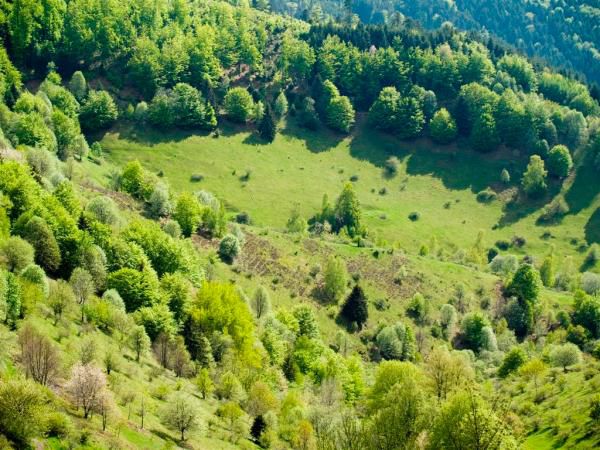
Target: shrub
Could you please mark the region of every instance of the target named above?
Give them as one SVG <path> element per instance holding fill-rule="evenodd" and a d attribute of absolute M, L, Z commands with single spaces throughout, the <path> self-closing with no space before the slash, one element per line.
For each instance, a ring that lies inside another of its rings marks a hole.
<path fill-rule="evenodd" d="M 505 251 L 509 249 L 511 244 L 508 241 L 504 240 L 498 240 L 497 242 L 496 240 L 495 246 L 500 250 Z"/>
<path fill-rule="evenodd" d="M 547 163 L 548 171 L 550 175 L 560 178 L 566 177 L 569 173 L 573 166 L 573 162 L 568 148 L 563 145 L 557 145 L 552 148 L 548 154 Z"/>
<path fill-rule="evenodd" d="M 241 248 L 238 238 L 231 234 L 227 234 L 221 241 L 219 245 L 219 254 L 222 260 L 228 263 L 232 263 L 235 259 L 241 252 Z"/>
<path fill-rule="evenodd" d="M 456 138 L 457 132 L 456 123 L 446 108 L 442 108 L 436 112 L 430 122 L 429 127 L 431 137 L 436 142 L 442 144 L 447 144 L 451 142 Z"/>
<path fill-rule="evenodd" d="M 249 92 L 245 89 L 241 87 L 236 87 L 229 90 L 225 96 L 224 101 L 224 107 L 227 115 L 233 122 L 244 123 L 251 118 L 254 110 L 254 102 Z"/>
<path fill-rule="evenodd" d="M 489 187 L 479 192 L 476 197 L 478 202 L 484 203 L 488 203 L 496 199 L 498 195 Z"/>
<path fill-rule="evenodd" d="M 104 91 L 91 91 L 80 111 L 80 122 L 86 131 L 96 131 L 108 127 L 114 123 L 118 116 L 118 112 L 116 104 L 108 92 Z"/>
<path fill-rule="evenodd" d="M 200 182 L 204 180 L 204 175 L 200 174 L 192 174 L 190 177 L 190 181 L 193 182 Z"/>
<path fill-rule="evenodd" d="M 390 156 L 386 161 L 384 167 L 384 171 L 386 176 L 391 178 L 397 175 L 398 169 L 400 162 L 398 158 L 394 156 Z"/>
<path fill-rule="evenodd" d="M 420 218 L 420 213 L 418 212 L 411 212 L 408 217 L 409 219 L 410 220 L 414 222 L 419 220 Z"/>
<path fill-rule="evenodd" d="M 544 208 L 542 213 L 539 218 L 539 221 L 548 223 L 557 221 L 567 214 L 568 214 L 570 209 L 563 196 L 558 196 L 548 205 Z"/>

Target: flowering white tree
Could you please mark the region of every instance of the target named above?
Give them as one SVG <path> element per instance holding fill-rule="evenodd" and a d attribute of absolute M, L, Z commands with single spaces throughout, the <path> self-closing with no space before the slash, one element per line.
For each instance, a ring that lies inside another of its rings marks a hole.
<path fill-rule="evenodd" d="M 99 406 L 99 402 L 103 397 L 106 386 L 106 379 L 105 375 L 101 369 L 91 364 L 83 365 L 78 363 L 73 367 L 71 377 L 66 387 L 68 391 L 77 405 L 83 407 L 84 418 L 88 418 L 91 412 Z"/>

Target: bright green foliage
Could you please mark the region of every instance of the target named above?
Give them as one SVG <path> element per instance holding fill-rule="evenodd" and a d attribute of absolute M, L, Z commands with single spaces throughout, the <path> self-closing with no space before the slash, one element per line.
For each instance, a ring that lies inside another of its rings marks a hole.
<path fill-rule="evenodd" d="M 21 286 L 16 276 L 10 272 L 6 272 L 6 287 L 5 296 L 6 306 L 5 323 L 9 325 L 14 329 L 17 321 L 21 315 L 22 299 Z"/>
<path fill-rule="evenodd" d="M 391 359 L 413 361 L 416 352 L 414 335 L 411 327 L 399 322 L 394 325 L 385 327 L 378 333 L 376 339 L 377 345 L 382 356 L 386 359 Z"/>
<path fill-rule="evenodd" d="M 162 333 L 168 336 L 175 336 L 177 329 L 177 325 L 174 319 L 173 314 L 169 308 L 169 306 L 163 303 L 157 303 L 151 306 L 144 306 L 138 309 L 133 315 L 135 320 L 138 325 L 142 325 L 151 341 L 153 341 Z"/>
<path fill-rule="evenodd" d="M 51 152 L 57 151 L 57 143 L 55 135 L 47 126 L 44 119 L 40 114 L 34 112 L 27 114 L 19 114 L 16 118 L 16 122 L 12 130 L 14 136 L 14 140 L 19 144 L 46 149 Z"/>
<path fill-rule="evenodd" d="M 78 101 L 82 102 L 85 98 L 87 94 L 87 82 L 84 75 L 81 71 L 75 71 L 73 74 L 69 83 L 69 88 L 72 93 Z"/>
<path fill-rule="evenodd" d="M 326 124 L 333 129 L 341 132 L 348 133 L 354 124 L 355 120 L 355 112 L 348 97 L 339 95 L 332 98 L 326 108 L 325 115 L 326 119 L 325 120 Z"/>
<path fill-rule="evenodd" d="M 498 415 L 479 395 L 471 391 L 458 392 L 445 403 L 435 420 L 430 438 L 429 449 L 435 449 L 442 448 L 451 450 L 483 448 L 492 449 L 502 449 L 517 448 L 517 444 L 511 435 L 509 426 Z"/>
<path fill-rule="evenodd" d="M 90 213 L 94 219 L 99 221 L 100 223 L 111 226 L 118 225 L 121 220 L 118 208 L 112 198 L 105 196 L 96 196 L 86 206 L 86 212 Z"/>
<path fill-rule="evenodd" d="M 476 151 L 487 152 L 494 150 L 499 145 L 499 139 L 493 114 L 488 108 L 484 108 L 481 112 L 479 116 L 475 119 L 470 137 L 471 145 Z"/>
<path fill-rule="evenodd" d="M 51 102 L 54 111 L 58 110 L 62 112 L 71 119 L 76 120 L 80 109 L 80 105 L 72 93 L 65 88 L 51 80 L 52 75 L 57 75 L 54 73 L 50 73 L 47 78 L 40 86 L 40 90 L 37 94 L 44 93 Z"/>
<path fill-rule="evenodd" d="M 210 104 L 206 102 L 198 90 L 186 83 L 179 83 L 171 90 L 160 90 L 155 96 L 148 110 L 148 121 L 155 126 L 161 128 L 166 129 L 176 127 L 187 129 L 192 129 L 196 128 L 210 130 L 216 127 L 217 122 L 214 110 Z"/>
<path fill-rule="evenodd" d="M 244 123 L 251 119 L 254 109 L 254 102 L 249 92 L 245 89 L 241 87 L 237 87 L 229 90 L 224 99 L 224 107 L 228 117 L 235 122 Z"/>
<path fill-rule="evenodd" d="M 251 307 L 253 311 L 256 318 L 259 319 L 263 318 L 269 314 L 271 309 L 271 304 L 270 297 L 267 290 L 263 286 L 259 286 L 256 290 L 251 300 Z"/>
<path fill-rule="evenodd" d="M 176 202 L 173 214 L 173 218 L 179 223 L 184 236 L 188 237 L 195 233 L 200 223 L 202 215 L 202 209 L 197 199 L 193 194 L 185 192 L 179 195 Z"/>
<path fill-rule="evenodd" d="M 498 375 L 503 378 L 515 372 L 526 362 L 527 358 L 525 352 L 519 347 L 513 347 L 504 357 L 502 364 L 498 370 Z"/>
<path fill-rule="evenodd" d="M 598 297 L 587 295 L 581 291 L 575 293 L 575 310 L 573 314 L 573 321 L 576 325 L 580 325 L 589 331 L 594 338 L 600 337 L 600 300 Z"/>
<path fill-rule="evenodd" d="M 526 58 L 516 55 L 507 55 L 498 60 L 498 68 L 512 76 L 523 89 L 525 92 L 537 90 L 537 76 L 532 66 Z"/>
<path fill-rule="evenodd" d="M 143 326 L 135 326 L 131 331 L 129 338 L 129 346 L 134 352 L 136 356 L 136 361 L 139 361 L 141 356 L 145 354 L 150 348 L 151 342 Z"/>
<path fill-rule="evenodd" d="M 253 326 L 252 317 L 247 306 L 239 296 L 233 285 L 215 282 L 204 282 L 190 305 L 188 318 L 186 324 L 186 341 L 190 339 L 197 330 L 210 335 L 214 332 L 223 333 L 231 337 L 236 348 L 241 352 L 248 352 L 243 356 L 252 360 Z"/>
<path fill-rule="evenodd" d="M 284 73 L 293 79 L 296 83 L 300 83 L 305 80 L 309 76 L 315 61 L 315 55 L 314 51 L 306 41 L 296 39 L 290 34 L 286 34 L 283 40 L 280 64 Z"/>
<path fill-rule="evenodd" d="M 507 295 L 516 297 L 521 300 L 532 303 L 537 301 L 541 287 L 541 280 L 539 274 L 535 268 L 529 264 L 522 264 L 513 277 L 506 289 Z"/>
<path fill-rule="evenodd" d="M 422 97 L 418 95 L 416 91 L 412 91 L 407 95 L 403 96 L 393 87 L 385 87 L 381 92 L 369 111 L 369 120 L 376 128 L 398 134 L 402 138 L 411 138 L 417 136 L 422 130 L 425 120 L 423 110 L 423 101 Z"/>
<path fill-rule="evenodd" d="M 435 142 L 443 144 L 447 144 L 451 142 L 456 138 L 457 132 L 456 123 L 446 108 L 440 108 L 433 116 L 429 124 L 430 135 Z"/>
<path fill-rule="evenodd" d="M 540 278 L 544 286 L 549 287 L 553 287 L 555 283 L 556 275 L 556 264 L 554 255 L 551 253 L 545 257 L 539 270 Z"/>
<path fill-rule="evenodd" d="M 32 245 L 35 251 L 35 262 L 48 272 L 52 273 L 57 271 L 60 265 L 61 261 L 60 249 L 52 231 L 48 226 L 45 220 L 34 215 L 25 225 L 22 232 L 23 237 Z"/>
<path fill-rule="evenodd" d="M 79 117 L 82 128 L 88 131 L 97 131 L 111 126 L 116 120 L 118 116 L 118 111 L 113 99 L 107 91 L 90 91 L 84 104 L 82 105 Z"/>
<path fill-rule="evenodd" d="M 360 331 L 368 319 L 368 301 L 362 288 L 357 284 L 353 289 L 350 295 L 346 300 L 340 312 L 341 315 L 350 323 L 356 323 Z"/>
<path fill-rule="evenodd" d="M 20 275 L 22 279 L 39 286 L 43 293 L 46 298 L 49 294 L 49 285 L 48 280 L 44 271 L 41 267 L 35 264 L 31 264 L 22 271 Z"/>
<path fill-rule="evenodd" d="M 92 244 L 90 245 L 86 245 L 80 249 L 80 264 L 92 277 L 96 291 L 102 291 L 105 289 L 107 274 L 107 259 L 105 254 L 101 247 Z"/>
<path fill-rule="evenodd" d="M 146 199 L 152 194 L 153 187 L 148 179 L 148 177 L 138 160 L 134 160 L 127 163 L 123 168 L 120 179 L 120 187 L 122 190 L 139 199 Z"/>
<path fill-rule="evenodd" d="M 575 344 L 571 343 L 567 343 L 565 344 L 557 345 L 551 350 L 549 355 L 552 365 L 556 367 L 562 367 L 564 372 L 567 372 L 567 368 L 572 365 L 580 363 L 582 359 L 581 352 L 579 348 Z"/>
<path fill-rule="evenodd" d="M 59 158 L 64 161 L 72 154 L 77 143 L 77 139 L 80 134 L 80 130 L 78 122 L 67 116 L 59 110 L 55 110 L 52 115 L 52 119 L 53 127 L 57 142 L 57 153 Z"/>
<path fill-rule="evenodd" d="M 337 197 L 332 224 L 335 231 L 339 231 L 345 228 L 349 236 L 353 237 L 365 233 L 361 223 L 361 214 L 360 205 L 352 184 L 350 183 L 346 183 L 338 199 Z"/>
<path fill-rule="evenodd" d="M 489 327 L 490 325 L 488 320 L 482 313 L 468 313 L 463 319 L 461 325 L 461 332 L 462 342 L 465 347 L 474 351 L 478 352 L 484 348 L 484 328 Z"/>
<path fill-rule="evenodd" d="M 530 159 L 527 169 L 523 176 L 521 184 L 525 193 L 533 197 L 539 196 L 547 190 L 546 179 L 547 171 L 545 170 L 544 161 L 537 155 L 533 155 Z"/>
<path fill-rule="evenodd" d="M 526 139 L 529 135 L 532 126 L 526 112 L 525 107 L 520 101 L 512 90 L 508 89 L 501 96 L 496 109 L 495 116 L 498 134 L 503 142 L 512 147 L 517 147 L 526 143 Z"/>
<path fill-rule="evenodd" d="M 154 271 L 148 268 L 141 271 L 128 268 L 124 268 L 112 273 L 108 276 L 107 285 L 108 289 L 114 289 L 120 294 L 124 301 L 128 312 L 132 312 L 144 306 L 151 306 L 157 302 L 160 296 L 159 287 L 159 282 Z"/>
<path fill-rule="evenodd" d="M 26 448 L 32 439 L 44 431 L 44 424 L 46 416 L 50 411 L 49 394 L 33 381 L 14 377 L 0 383 L 0 427 L 5 435 L 16 443 L 21 448 Z"/>
<path fill-rule="evenodd" d="M 17 273 L 21 272 L 23 269 L 34 261 L 34 249 L 30 243 L 19 237 L 13 236 L 3 242 L 0 248 L 4 266 L 10 271 Z"/>
<path fill-rule="evenodd" d="M 573 162 L 568 148 L 563 145 L 557 145 L 551 149 L 548 155 L 547 161 L 548 173 L 551 175 L 559 178 L 563 178 L 567 176 L 573 167 Z"/>
<path fill-rule="evenodd" d="M 287 222 L 286 227 L 287 231 L 291 233 L 305 233 L 307 228 L 307 223 L 305 219 L 301 216 L 297 208 L 294 208 Z"/>
<path fill-rule="evenodd" d="M 307 305 L 300 305 L 295 307 L 292 313 L 298 324 L 298 336 L 304 336 L 309 338 L 314 339 L 318 338 L 319 334 L 319 330 L 315 315 L 313 309 Z"/>
<path fill-rule="evenodd" d="M 282 118 L 287 114 L 288 110 L 288 101 L 284 92 L 283 91 L 278 94 L 275 100 L 273 111 L 278 118 Z"/>
<path fill-rule="evenodd" d="M 328 301 L 336 303 L 342 298 L 347 286 L 348 275 L 345 263 L 341 258 L 331 257 L 328 260 L 324 270 L 323 287 L 324 294 Z"/>
<path fill-rule="evenodd" d="M 375 381 L 369 394 L 370 406 L 374 409 L 379 408 L 383 400 L 395 385 L 410 380 L 420 378 L 422 374 L 417 366 L 408 362 L 392 361 L 382 361 L 378 366 L 375 373 Z"/>
<path fill-rule="evenodd" d="M 191 285 L 189 281 L 179 273 L 173 273 L 171 274 L 165 274 L 160 281 L 160 286 L 163 297 L 173 314 L 175 321 L 179 324 L 183 323 L 186 317 L 188 305 L 191 300 Z"/>

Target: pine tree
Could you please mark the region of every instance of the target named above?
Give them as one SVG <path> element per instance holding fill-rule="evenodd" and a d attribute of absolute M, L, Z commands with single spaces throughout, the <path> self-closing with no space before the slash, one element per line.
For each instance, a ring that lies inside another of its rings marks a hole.
<path fill-rule="evenodd" d="M 266 111 L 263 115 L 262 119 L 259 124 L 258 129 L 260 135 L 262 139 L 269 143 L 273 142 L 275 138 L 277 131 L 276 125 L 273 116 L 272 112 L 270 107 L 267 107 Z"/>
<path fill-rule="evenodd" d="M 358 285 L 356 285 L 347 299 L 341 310 L 341 314 L 348 322 L 357 324 L 359 329 L 362 329 L 368 318 L 368 306 L 367 299 L 362 288 Z"/>

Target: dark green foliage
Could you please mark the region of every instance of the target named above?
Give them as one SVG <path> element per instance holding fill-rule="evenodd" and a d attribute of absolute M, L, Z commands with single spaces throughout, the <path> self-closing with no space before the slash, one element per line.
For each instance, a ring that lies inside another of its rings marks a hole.
<path fill-rule="evenodd" d="M 229 234 L 224 236 L 219 245 L 219 255 L 223 261 L 228 263 L 232 263 L 235 259 L 241 252 L 241 248 L 240 244 L 238 240 L 234 235 Z"/>
<path fill-rule="evenodd" d="M 538 272 L 531 264 L 522 264 L 519 268 L 506 288 L 506 296 L 514 296 L 523 301 L 533 303 L 537 301 L 541 287 L 541 280 Z"/>
<path fill-rule="evenodd" d="M 461 336 L 464 347 L 472 350 L 478 353 L 483 347 L 485 342 L 484 339 L 484 328 L 490 326 L 489 322 L 483 314 L 479 313 L 468 313 L 463 319 L 461 326 Z"/>
<path fill-rule="evenodd" d="M 383 89 L 369 111 L 369 120 L 376 128 L 398 134 L 402 138 L 409 138 L 417 136 L 421 131 L 425 122 L 423 110 L 423 99 L 412 90 L 408 96 L 402 96 L 394 87 L 388 87 Z"/>
<path fill-rule="evenodd" d="M 273 116 L 273 114 L 270 107 L 267 107 L 265 113 L 258 126 L 258 131 L 261 138 L 267 142 L 270 143 L 274 141 L 277 132 L 277 128 Z"/>
<path fill-rule="evenodd" d="M 519 347 L 513 347 L 505 356 L 503 360 L 502 364 L 498 370 L 498 375 L 503 378 L 515 372 L 526 362 L 527 358 L 525 352 Z"/>
<path fill-rule="evenodd" d="M 118 116 L 118 111 L 113 99 L 107 91 L 90 91 L 86 100 L 81 108 L 79 118 L 82 128 L 88 131 L 97 131 L 111 126 L 116 120 Z"/>
<path fill-rule="evenodd" d="M 350 323 L 356 323 L 360 331 L 368 319 L 368 301 L 362 288 L 358 285 L 356 285 L 347 299 L 342 308 L 340 314 Z"/>
<path fill-rule="evenodd" d="M 23 237 L 32 245 L 35 251 L 35 261 L 49 273 L 53 273 L 57 271 L 60 265 L 61 261 L 60 249 L 52 231 L 48 226 L 45 220 L 34 215 L 25 225 L 22 232 Z"/>

